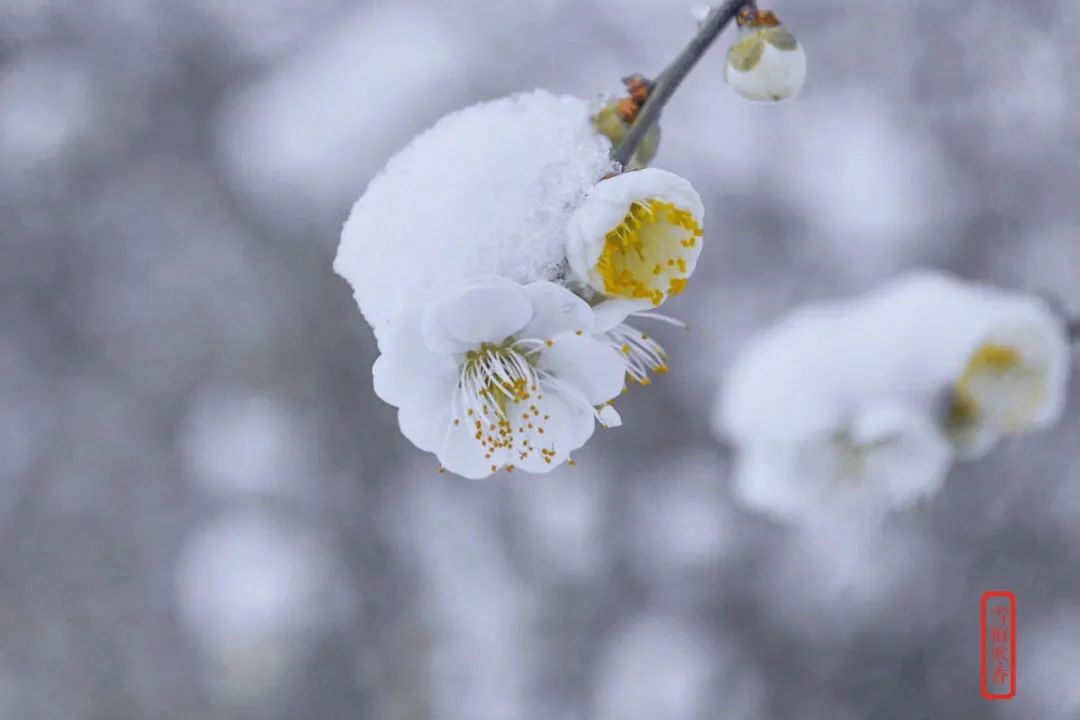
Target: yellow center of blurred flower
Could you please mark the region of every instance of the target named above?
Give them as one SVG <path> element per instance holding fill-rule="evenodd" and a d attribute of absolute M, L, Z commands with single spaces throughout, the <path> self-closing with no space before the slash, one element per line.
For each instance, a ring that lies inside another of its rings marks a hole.
<path fill-rule="evenodd" d="M 619 224 L 606 234 L 604 247 L 595 268 L 603 280 L 606 294 L 629 299 L 649 299 L 654 306 L 662 303 L 666 296 L 679 294 L 685 289 L 689 275 L 688 260 L 692 258 L 703 231 L 692 213 L 673 204 L 653 198 L 643 202 L 635 201 Z"/>
<path fill-rule="evenodd" d="M 994 343 L 984 343 L 972 354 L 964 371 L 955 386 L 946 424 L 954 431 L 962 432 L 978 425 L 987 414 L 991 414 L 1006 431 L 1015 432 L 1029 425 L 1044 397 L 1041 374 L 1023 364 L 1021 352 L 1013 346 Z"/>
<path fill-rule="evenodd" d="M 868 441 L 857 441 L 849 431 L 840 431 L 833 436 L 832 441 L 833 449 L 836 455 L 839 478 L 840 482 L 859 482 L 864 479 L 868 471 L 868 464 L 874 452 L 890 445 L 896 441 L 896 437 L 889 437 Z"/>

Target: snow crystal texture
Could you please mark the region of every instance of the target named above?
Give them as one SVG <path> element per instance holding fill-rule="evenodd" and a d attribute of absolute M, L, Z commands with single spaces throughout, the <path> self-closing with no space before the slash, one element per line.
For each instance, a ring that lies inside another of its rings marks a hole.
<path fill-rule="evenodd" d="M 451 283 L 466 277 L 494 274 L 521 282 L 557 278 L 566 256 L 566 222 L 587 191 L 611 169 L 609 141 L 592 129 L 586 100 L 536 91 L 475 105 L 442 118 L 392 158 L 355 205 L 344 229 L 333 269 L 351 284 L 360 309 L 382 344 L 389 327 L 398 321 L 413 322 L 425 303 Z"/>

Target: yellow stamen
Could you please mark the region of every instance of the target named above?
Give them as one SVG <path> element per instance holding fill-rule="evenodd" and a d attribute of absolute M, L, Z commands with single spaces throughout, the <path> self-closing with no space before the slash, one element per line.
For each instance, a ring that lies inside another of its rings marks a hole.
<path fill-rule="evenodd" d="M 685 287 L 689 268 L 689 249 L 696 247 L 696 239 L 703 236 L 703 230 L 690 212 L 671 203 L 653 198 L 647 200 L 632 202 L 621 223 L 606 233 L 604 247 L 595 268 L 604 283 L 604 291 L 609 295 L 631 299 L 647 299 L 654 305 L 660 305 L 667 295 L 679 292 Z"/>

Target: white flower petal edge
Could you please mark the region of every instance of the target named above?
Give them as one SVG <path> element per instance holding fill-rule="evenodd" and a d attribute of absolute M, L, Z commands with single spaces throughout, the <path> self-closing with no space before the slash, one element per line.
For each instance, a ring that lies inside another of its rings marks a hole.
<path fill-rule="evenodd" d="M 635 311 L 658 306 L 670 296 L 682 292 L 697 263 L 702 248 L 704 207 L 700 197 L 689 182 L 677 175 L 654 167 L 622 174 L 600 181 L 587 196 L 571 218 L 568 227 L 568 260 L 576 280 L 618 305 L 615 319 L 604 321 L 610 328 Z"/>
<path fill-rule="evenodd" d="M 518 283 L 499 277 L 470 278 L 450 288 L 427 306 L 422 315 L 421 330 L 424 342 L 431 351 L 444 353 L 463 352 L 493 338 L 504 338 L 523 328 L 533 317 L 533 306 Z"/>
<path fill-rule="evenodd" d="M 381 399 L 399 408 L 398 417 L 402 433 L 420 449 L 435 453 L 446 470 L 468 478 L 483 478 L 502 468 L 541 473 L 557 467 L 590 438 L 596 422 L 615 428 L 621 421 L 609 402 L 622 390 L 625 368 L 619 353 L 592 336 L 593 316 L 587 304 L 564 287 L 545 281 L 523 286 L 500 278 L 477 278 L 454 285 L 427 305 L 418 325 L 393 334 L 373 368 L 375 390 Z"/>
<path fill-rule="evenodd" d="M 931 416 L 903 403 L 887 403 L 871 406 L 857 414 L 808 427 L 783 439 L 775 437 L 740 448 L 734 474 L 735 492 L 744 504 L 779 518 L 811 523 L 846 518 L 854 520 L 876 517 L 891 510 L 904 508 L 940 490 L 951 464 L 952 450 Z"/>

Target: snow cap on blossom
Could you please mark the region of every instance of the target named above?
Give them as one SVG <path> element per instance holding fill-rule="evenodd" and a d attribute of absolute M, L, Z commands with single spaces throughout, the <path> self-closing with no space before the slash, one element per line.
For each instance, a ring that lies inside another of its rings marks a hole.
<path fill-rule="evenodd" d="M 618 414 L 609 403 L 624 387 L 624 363 L 616 351 L 593 337 L 593 314 L 587 303 L 564 287 L 545 280 L 524 285 L 496 276 L 464 280 L 450 287 L 428 304 L 416 325 L 399 325 L 383 344 L 383 352 L 373 367 L 375 390 L 381 399 L 397 407 L 400 429 L 417 448 L 436 454 L 445 469 L 467 478 L 483 478 L 502 468 L 544 473 L 561 464 L 593 434 L 595 420 L 606 426 L 618 426 Z"/>
<path fill-rule="evenodd" d="M 738 94 L 749 100 L 763 102 L 774 102 L 798 95 L 804 84 L 807 72 L 806 53 L 793 34 L 782 27 L 773 12 L 747 7 L 742 10 L 738 16 L 741 38 L 729 48 L 725 70 L 725 79 Z"/>
<path fill-rule="evenodd" d="M 879 328 L 867 328 L 844 303 L 820 303 L 797 310 L 749 340 L 726 374 L 714 422 L 717 433 L 735 444 L 738 453 L 733 479 L 737 496 L 748 506 L 784 519 L 812 521 L 832 517 L 873 517 L 891 509 L 905 507 L 939 490 L 951 464 L 952 452 L 927 403 L 918 403 L 893 387 L 888 355 L 879 356 L 873 340 L 884 332 Z"/>
<path fill-rule="evenodd" d="M 596 185 L 574 213 L 568 227 L 567 256 L 576 280 L 604 299 L 597 307 L 602 331 L 609 330 L 632 313 L 660 305 L 668 297 L 683 292 L 702 249 L 704 208 L 701 199 L 690 183 L 682 177 L 663 170 L 648 168 L 607 178 Z"/>
<path fill-rule="evenodd" d="M 818 521 L 823 519 L 876 517 L 885 512 L 909 506 L 941 488 L 952 461 L 951 447 L 930 415 L 911 405 L 872 401 L 854 410 L 819 417 L 817 423 L 805 425 L 789 436 L 771 438 L 741 446 L 733 477 L 736 494 L 746 505 L 784 519 Z"/>
<path fill-rule="evenodd" d="M 356 203 L 343 231 L 333 269 L 351 283 L 357 303 L 382 344 L 397 318 L 416 317 L 429 300 L 454 282 L 481 274 L 499 275 L 521 283 L 558 277 L 566 252 L 565 230 L 568 217 L 590 187 L 611 171 L 610 141 L 592 127 L 588 101 L 536 91 L 478 104 L 445 116 L 392 158 Z"/>

